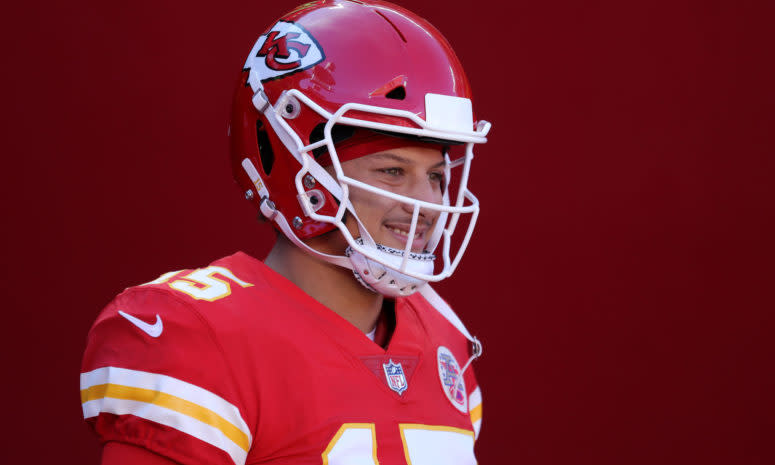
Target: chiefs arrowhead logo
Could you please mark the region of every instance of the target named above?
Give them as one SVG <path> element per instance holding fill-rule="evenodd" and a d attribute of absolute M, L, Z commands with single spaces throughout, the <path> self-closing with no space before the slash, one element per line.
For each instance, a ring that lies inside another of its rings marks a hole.
<path fill-rule="evenodd" d="M 262 82 L 280 77 L 309 68 L 324 60 L 325 56 L 317 41 L 305 30 L 297 24 L 285 21 L 278 21 L 268 32 L 260 37 L 255 44 L 244 66 L 244 70 L 252 70 L 258 73 Z"/>

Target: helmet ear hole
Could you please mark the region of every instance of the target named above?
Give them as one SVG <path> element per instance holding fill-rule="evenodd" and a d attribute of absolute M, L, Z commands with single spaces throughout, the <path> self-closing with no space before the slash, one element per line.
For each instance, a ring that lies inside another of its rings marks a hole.
<path fill-rule="evenodd" d="M 263 124 L 260 120 L 256 120 L 256 132 L 257 142 L 262 168 L 265 174 L 269 175 L 273 166 L 275 158 L 273 150 L 266 130 Z"/>
<path fill-rule="evenodd" d="M 386 98 L 398 100 L 404 100 L 406 97 L 406 91 L 404 86 L 398 86 L 390 91 L 386 94 L 385 95 Z"/>

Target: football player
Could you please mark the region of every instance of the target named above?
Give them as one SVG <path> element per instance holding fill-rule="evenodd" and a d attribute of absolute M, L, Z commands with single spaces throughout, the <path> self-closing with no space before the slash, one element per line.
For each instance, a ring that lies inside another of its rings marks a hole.
<path fill-rule="evenodd" d="M 490 124 L 474 120 L 469 83 L 450 45 L 428 21 L 390 3 L 333 0 L 303 4 L 270 26 L 257 40 L 246 61 L 235 95 L 230 131 L 234 175 L 244 195 L 281 234 L 264 262 L 240 252 L 198 269 L 169 272 L 148 283 L 125 290 L 104 309 L 90 331 L 81 374 L 81 397 L 84 416 L 104 443 L 102 464 L 402 464 L 475 464 L 474 445 L 481 426 L 482 396 L 470 364 L 481 352 L 481 346 L 429 284 L 448 277 L 458 265 L 476 222 L 478 202 L 466 187 L 475 144 L 484 143 Z"/>

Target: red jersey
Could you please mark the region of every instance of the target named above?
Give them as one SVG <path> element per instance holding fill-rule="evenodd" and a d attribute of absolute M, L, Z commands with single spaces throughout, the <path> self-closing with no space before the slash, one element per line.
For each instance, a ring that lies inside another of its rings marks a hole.
<path fill-rule="evenodd" d="M 147 284 L 127 289 L 105 308 L 90 330 L 81 375 L 81 398 L 84 415 L 102 441 L 118 441 L 139 446 L 183 464 L 412 464 L 476 464 L 472 448 L 481 422 L 481 395 L 471 368 L 463 369 L 471 354 L 468 340 L 419 293 L 395 301 L 396 328 L 385 350 L 350 323 L 313 299 L 285 278 L 246 254 L 236 253 L 205 268 L 168 273 Z"/>

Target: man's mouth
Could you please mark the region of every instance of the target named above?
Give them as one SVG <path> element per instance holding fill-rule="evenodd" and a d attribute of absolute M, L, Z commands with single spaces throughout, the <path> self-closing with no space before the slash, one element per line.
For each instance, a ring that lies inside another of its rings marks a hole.
<path fill-rule="evenodd" d="M 393 232 L 403 236 L 406 238 L 409 234 L 409 230 L 406 230 L 391 226 L 386 226 L 387 229 Z M 413 237 L 414 240 L 419 239 L 422 237 L 423 233 L 422 231 L 415 231 L 414 238 Z"/>
<path fill-rule="evenodd" d="M 415 252 L 420 252 L 425 248 L 426 244 L 425 236 L 429 226 L 422 224 L 418 224 L 415 230 L 413 237 L 409 240 L 409 233 L 410 225 L 406 224 L 385 224 L 384 226 L 390 234 L 395 240 L 393 245 L 390 245 L 399 249 L 403 249 L 407 246 L 407 241 L 411 241 L 411 250 Z"/>

